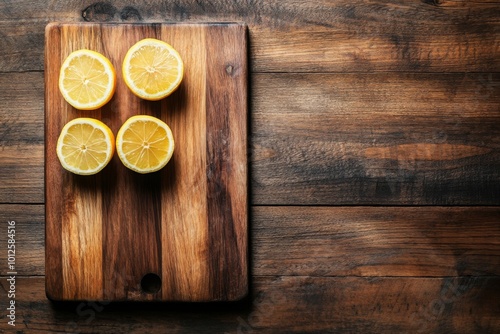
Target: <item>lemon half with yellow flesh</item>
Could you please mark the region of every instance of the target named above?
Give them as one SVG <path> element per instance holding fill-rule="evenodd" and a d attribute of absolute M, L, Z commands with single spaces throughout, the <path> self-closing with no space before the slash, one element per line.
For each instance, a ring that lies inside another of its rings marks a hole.
<path fill-rule="evenodd" d="M 170 160 L 173 154 L 175 145 L 173 135 L 169 126 L 159 119 L 151 116 L 143 115 L 137 115 L 129 118 L 122 126 L 118 132 L 116 138 L 116 150 L 121 161 L 128 168 L 134 171 L 142 174 L 154 172 L 163 168 Z"/>
<path fill-rule="evenodd" d="M 115 149 L 115 138 L 110 128 L 100 121 L 92 118 L 76 118 L 65 125 L 62 130 L 58 139 L 56 149 L 58 157 L 63 168 L 73 173 L 81 175 L 90 175 L 95 174 L 102 170 L 111 160 Z"/>
<path fill-rule="evenodd" d="M 169 95 L 177 89 L 183 79 L 184 71 L 184 66 L 180 55 L 171 45 L 163 41 L 151 38 L 146 38 L 138 42 L 131 47 L 125 55 L 122 67 L 122 72 L 125 83 L 134 94 L 139 97 L 148 100 L 159 100 Z"/>
<path fill-rule="evenodd" d="M 66 101 L 75 108 L 82 110 L 94 110 L 101 107 L 111 100 L 116 88 L 116 72 L 111 62 L 103 55 L 94 51 L 85 49 L 81 49 L 73 52 L 65 59 L 61 67 L 59 79 L 59 88 L 61 93 Z"/>

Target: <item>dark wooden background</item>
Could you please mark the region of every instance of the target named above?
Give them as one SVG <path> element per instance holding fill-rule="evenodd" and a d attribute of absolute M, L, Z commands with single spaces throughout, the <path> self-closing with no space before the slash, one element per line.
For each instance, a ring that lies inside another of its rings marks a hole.
<path fill-rule="evenodd" d="M 1 276 L 0 332 L 35 333 L 75 332 L 90 333 L 208 332 L 213 333 L 299 332 L 490 333 L 500 332 L 500 4 L 497 0 L 282 1 L 245 0 L 188 1 L 49 1 L 5 0 L 0 3 L 0 171 L 0 275 L 7 273 L 7 220 L 15 220 L 17 249 L 16 328 L 8 327 L 6 315 L 8 282 Z M 44 84 L 43 61 L 44 27 L 50 21 L 81 22 L 235 21 L 248 23 L 250 50 L 250 196 L 251 292 L 247 299 L 235 304 L 103 304 L 99 303 L 51 304 L 44 293 L 44 175 L 43 154 Z"/>

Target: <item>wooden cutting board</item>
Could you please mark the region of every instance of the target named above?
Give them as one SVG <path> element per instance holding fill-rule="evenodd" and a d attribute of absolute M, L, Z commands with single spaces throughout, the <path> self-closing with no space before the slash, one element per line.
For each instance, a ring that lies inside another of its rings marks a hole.
<path fill-rule="evenodd" d="M 97 300 L 232 301 L 244 297 L 248 291 L 247 246 L 248 205 L 247 200 L 247 45 L 246 26 L 241 24 L 51 24 L 47 25 L 45 45 L 45 118 L 46 242 L 46 295 L 53 300 Z M 116 155 L 104 170 L 93 176 L 77 176 L 62 169 L 56 155 L 56 142 L 63 125 L 77 117 L 91 117 L 103 120 L 115 134 L 126 119 L 137 114 L 147 114 L 160 118 L 171 127 L 177 145 L 173 158 L 163 170 L 145 176 L 124 168 Z M 182 84 L 175 93 L 161 101 L 151 102 L 136 98 L 124 84 L 121 73 L 121 64 L 127 50 L 138 41 L 148 37 L 156 38 L 171 44 L 180 54 L 185 64 L 185 74 Z M 58 77 L 62 61 L 73 51 L 82 48 L 98 51 L 110 59 L 117 72 L 117 87 L 113 99 L 99 111 L 78 111 L 65 102 L 58 88 Z"/>

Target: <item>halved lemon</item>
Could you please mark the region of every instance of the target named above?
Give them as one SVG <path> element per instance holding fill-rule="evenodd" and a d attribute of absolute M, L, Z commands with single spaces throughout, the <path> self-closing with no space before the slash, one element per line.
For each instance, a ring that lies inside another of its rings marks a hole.
<path fill-rule="evenodd" d="M 136 172 L 144 174 L 154 172 L 160 170 L 168 163 L 172 156 L 174 151 L 174 140 L 171 129 L 162 121 L 154 117 L 145 115 L 137 115 L 129 118 L 122 126 L 118 132 L 116 138 L 116 148 L 119 158 L 126 167 Z"/>
<path fill-rule="evenodd" d="M 73 173 L 81 175 L 90 175 L 95 174 L 102 170 L 110 161 L 114 153 L 115 147 L 115 139 L 113 134 L 109 127 L 97 119 L 89 118 L 76 118 L 65 125 L 62 130 L 57 142 L 57 155 L 63 168 Z"/>
<path fill-rule="evenodd" d="M 148 38 L 140 41 L 133 45 L 128 51 L 125 56 L 122 67 L 123 77 L 126 84 L 133 93 L 139 97 L 148 100 L 159 100 L 169 95 L 176 90 L 182 81 L 184 70 L 183 62 L 178 52 L 172 46 L 165 42 L 152 38 Z"/>
<path fill-rule="evenodd" d="M 59 79 L 59 88 L 65 100 L 74 107 L 81 110 L 94 110 L 99 108 L 106 104 L 112 97 L 115 91 L 116 85 L 116 72 L 111 62 L 103 55 L 94 51 L 85 49 L 81 49 L 73 52 L 65 59 L 61 67 Z"/>

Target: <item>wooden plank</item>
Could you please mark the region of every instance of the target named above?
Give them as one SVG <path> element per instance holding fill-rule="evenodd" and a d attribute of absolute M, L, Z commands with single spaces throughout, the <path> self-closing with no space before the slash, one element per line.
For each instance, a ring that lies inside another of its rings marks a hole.
<path fill-rule="evenodd" d="M 483 27 L 471 25 L 466 30 L 460 30 L 451 22 L 442 25 L 431 19 L 434 31 L 420 30 L 421 25 L 415 25 L 415 30 L 393 23 L 396 21 L 377 22 L 377 24 L 366 24 L 368 18 L 366 17 L 358 23 L 360 28 L 353 23 L 344 27 L 328 26 L 314 27 L 295 25 L 277 32 L 273 27 L 259 27 L 253 30 L 252 51 L 253 71 L 258 72 L 384 72 L 390 71 L 401 72 L 463 72 L 467 71 L 482 72 L 498 71 L 500 67 L 491 56 L 500 54 L 500 42 L 498 38 L 500 31 L 500 24 L 491 25 L 489 32 L 482 31 Z M 412 17 L 406 13 L 405 17 Z"/>
<path fill-rule="evenodd" d="M 498 207 L 462 207 L 458 208 L 437 207 L 255 207 L 251 210 L 251 245 L 252 275 L 331 276 L 420 276 L 424 277 L 443 276 L 471 276 L 500 275 L 500 216 Z M 2 220 L 16 220 L 19 246 L 18 272 L 23 275 L 44 275 L 44 224 L 43 205 L 1 205 Z M 5 236 L 0 241 L 0 247 L 8 242 Z M 0 261 L 6 262 L 5 253 L 0 255 Z"/>
<path fill-rule="evenodd" d="M 217 26 L 212 26 L 207 31 L 206 38 L 208 47 L 206 53 L 208 59 L 214 58 L 221 51 L 220 60 L 208 60 L 207 64 L 216 63 L 223 67 L 224 72 L 215 66 L 206 66 L 207 83 L 212 83 L 207 90 L 206 138 L 207 170 L 207 210 L 208 217 L 220 217 L 216 219 L 208 219 L 208 227 L 210 237 L 207 250 L 210 255 L 210 290 L 218 292 L 217 300 L 223 300 L 230 296 L 234 299 L 241 296 L 241 291 L 247 291 L 247 281 L 240 279 L 248 274 L 247 262 L 248 252 L 247 248 L 248 238 L 247 220 L 248 216 L 248 191 L 247 182 L 248 178 L 247 149 L 247 97 L 246 86 L 234 79 L 241 78 L 248 79 L 247 64 L 247 45 L 245 40 L 243 47 L 234 42 L 241 38 L 241 29 L 226 33 Z M 232 224 L 220 224 L 219 220 L 233 222 Z M 225 45 L 224 49 L 220 51 L 220 44 Z"/>
<path fill-rule="evenodd" d="M 166 284 L 162 292 L 165 297 L 169 295 L 178 298 L 189 295 L 196 299 L 210 292 L 210 269 L 208 215 L 207 174 L 205 169 L 197 169 L 197 166 L 206 166 L 208 159 L 205 145 L 199 145 L 198 140 L 192 140 L 195 133 L 201 142 L 206 142 L 209 129 L 207 122 L 208 113 L 207 108 L 207 57 L 208 49 L 199 47 L 196 53 L 186 53 L 184 61 L 187 65 L 183 88 L 180 93 L 182 98 L 175 102 L 172 113 L 171 107 L 165 107 L 162 115 L 167 119 L 167 123 L 176 128 L 188 127 L 189 130 L 176 134 L 176 146 L 182 145 L 183 149 L 176 152 L 175 159 L 183 163 L 171 164 L 167 167 L 171 169 L 167 177 L 162 180 L 165 189 L 169 189 L 171 184 L 177 183 L 175 191 L 162 194 L 164 202 L 169 204 L 161 212 L 163 220 L 170 223 L 165 225 L 161 235 L 163 249 L 168 256 L 162 257 L 163 279 Z M 202 28 L 183 33 L 183 38 L 178 39 L 183 49 L 189 49 L 191 45 L 207 45 L 207 34 Z M 189 220 L 194 228 L 187 233 L 183 220 Z M 183 112 L 184 105 L 188 108 L 196 108 L 196 112 L 189 113 Z M 179 195 L 189 197 L 190 201 L 178 201 Z M 169 206 L 177 207 L 177 210 L 168 210 Z"/>
<path fill-rule="evenodd" d="M 2 273 L 13 271 L 20 275 L 44 275 L 44 270 L 45 266 L 44 259 L 44 205 L 34 205 L 0 204 L 0 220 L 3 224 L 4 231 L 2 231 L 0 242 L 0 249 L 4 250 L 0 254 L 0 262 L 4 263 Z M 15 259 L 14 270 L 8 270 L 7 263 L 8 250 L 7 221 L 15 221 L 15 227 L 14 242 L 15 248 Z"/>
<path fill-rule="evenodd" d="M 433 19 L 445 19 L 455 15 L 461 18 L 467 18 L 470 23 L 481 23 L 483 19 L 476 14 L 482 13 L 487 23 L 498 19 L 498 14 L 491 10 L 497 8 L 498 0 L 487 0 L 460 2 L 452 0 L 443 0 L 438 2 L 426 1 L 421 3 L 410 0 L 373 1 L 369 3 L 359 0 L 348 1 L 344 0 L 333 2 L 326 0 L 319 0 L 314 2 L 298 3 L 291 0 L 272 0 L 257 4 L 249 2 L 223 0 L 211 3 L 193 2 L 186 0 L 180 0 L 176 2 L 160 3 L 153 0 L 117 0 L 112 2 L 98 1 L 83 4 L 76 0 L 54 0 L 47 4 L 39 3 L 33 3 L 28 0 L 4 0 L 0 5 L 0 20 L 11 20 L 33 18 L 62 17 L 68 19 L 75 19 L 79 18 L 89 21 L 101 21 L 150 19 L 173 21 L 187 20 L 193 18 L 208 18 L 224 15 L 230 18 L 248 18 L 249 22 L 269 21 L 278 26 L 298 21 L 311 25 L 336 25 L 352 23 L 366 16 L 372 18 L 366 23 L 382 23 L 375 20 L 382 13 L 400 18 L 407 28 L 411 28 L 405 17 L 420 16 L 424 22 Z M 308 21 L 303 18 L 309 16 L 315 20 Z M 474 14 L 469 17 L 467 12 Z"/>
<path fill-rule="evenodd" d="M 46 52 L 46 96 L 45 104 L 46 135 L 47 293 L 54 300 L 85 300 L 233 301 L 242 298 L 247 292 L 247 148 L 246 141 L 247 119 L 247 92 L 246 26 L 238 24 L 198 24 L 194 25 L 156 24 L 128 25 L 106 24 L 53 24 L 47 27 Z M 121 71 L 117 71 L 117 87 L 112 100 L 100 110 L 88 112 L 75 110 L 64 101 L 58 90 L 59 69 L 63 60 L 74 50 L 86 48 L 106 54 L 117 70 L 127 50 L 137 41 L 151 36 L 167 41 L 179 51 L 186 67 L 185 78 L 179 90 L 168 99 L 157 102 L 144 101 L 133 95 L 123 82 Z M 161 118 L 170 125 L 176 139 L 176 149 L 170 166 L 156 173 L 141 175 L 125 168 L 115 156 L 112 163 L 98 175 L 82 177 L 63 170 L 55 154 L 55 145 L 63 124 L 76 117 L 92 117 L 103 120 L 115 133 L 128 118 L 137 114 L 147 114 Z M 154 275 L 159 281 L 156 291 L 149 291 L 145 282 L 148 275 Z"/>
<path fill-rule="evenodd" d="M 252 243 L 253 275 L 330 276 L 456 276 L 500 275 L 500 207 L 465 207 L 456 208 L 434 207 L 255 207 L 252 212 Z"/>
<path fill-rule="evenodd" d="M 500 76 L 496 74 L 390 74 L 255 74 L 253 83 L 252 155 L 253 204 L 265 205 L 310 204 L 332 205 L 353 204 L 399 205 L 403 204 L 458 205 L 497 205 L 500 200 Z"/>
<path fill-rule="evenodd" d="M 286 332 L 290 333 L 319 332 L 351 333 L 356 332 L 385 333 L 389 332 L 428 333 L 492 333 L 500 331 L 500 294 L 498 277 L 425 278 L 363 278 L 349 277 L 327 278 L 295 277 L 256 277 L 253 281 L 253 293 L 250 299 L 238 304 L 132 304 L 105 304 L 94 302 L 52 304 L 45 298 L 43 278 L 18 278 L 16 282 L 16 330 L 22 331 L 52 333 L 61 332 L 93 333 L 100 332 L 155 333 L 248 333 L 258 332 L 267 333 Z M 0 283 L 4 292 L 9 290 L 7 280 L 3 276 Z M 13 330 L 5 321 L 0 322 L 0 330 Z M 8 300 L 4 297 L 0 302 L 1 308 L 6 309 Z"/>
<path fill-rule="evenodd" d="M 20 203 L 24 202 L 37 203 L 43 203 L 43 86 L 43 76 L 39 73 L 13 73 L 0 76 L 0 159 L 2 166 L 0 176 L 0 203 Z"/>
<path fill-rule="evenodd" d="M 298 3 L 294 1 L 270 1 L 256 5 L 252 2 L 223 0 L 207 4 L 185 0 L 168 3 L 149 1 L 124 1 L 84 3 L 76 1 L 52 1 L 48 4 L 34 5 L 27 0 L 14 3 L 10 0 L 0 3 L 0 29 L 2 36 L 0 47 L 4 51 L 0 57 L 0 72 L 43 70 L 43 28 L 48 21 L 80 22 L 85 20 L 96 22 L 180 22 L 243 21 L 250 25 L 252 70 L 259 72 L 320 72 L 424 71 L 429 72 L 500 71 L 500 39 L 500 17 L 498 13 L 498 3 L 491 1 L 425 1 L 417 2 L 409 0 L 387 1 L 319 1 Z"/>
<path fill-rule="evenodd" d="M 5 51 L 0 54 L 0 72 L 12 72 L 39 71 L 43 70 L 43 56 L 44 34 L 44 28 L 48 21 L 36 19 L 23 19 L 25 20 L 0 21 L 0 29 L 1 33 L 0 44 L 0 48 Z M 22 15 L 20 12 L 18 15 Z"/>
<path fill-rule="evenodd" d="M 251 157 L 252 179 L 251 186 L 252 204 L 370 204 L 497 205 L 500 201 L 498 140 L 500 111 L 500 77 L 497 73 L 433 74 L 378 73 L 369 75 L 355 74 L 257 74 L 252 77 Z M 20 202 L 43 203 L 43 73 L 9 73 L 0 78 L 0 106 L 3 173 L 0 173 L 0 203 Z"/>
<path fill-rule="evenodd" d="M 44 187 L 43 164 L 43 144 L 39 143 L 27 144 L 20 141 L 14 146 L 0 146 L 0 153 L 1 169 L 0 178 L 0 203 L 44 203 L 43 192 Z M 0 125 L 0 132 L 6 128 L 2 125 Z M 9 131 L 16 132 L 13 130 L 7 130 Z M 39 126 L 43 129 L 43 125 Z M 15 139 L 11 142 L 15 143 Z"/>

